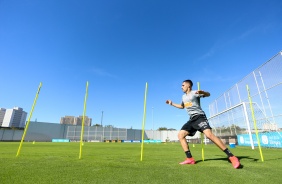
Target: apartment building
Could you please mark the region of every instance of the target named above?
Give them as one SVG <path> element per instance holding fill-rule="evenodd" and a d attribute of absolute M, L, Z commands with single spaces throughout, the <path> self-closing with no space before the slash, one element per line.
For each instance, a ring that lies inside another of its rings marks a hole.
<path fill-rule="evenodd" d="M 0 108 L 0 125 L 1 127 L 4 119 L 4 118 L 6 110 L 5 108 Z"/>
<path fill-rule="evenodd" d="M 7 109 L 1 108 L 0 115 L 0 124 L 1 122 L 1 118 L 3 115 L 4 114 L 3 120 L 1 126 L 4 127 L 15 127 L 24 128 L 25 126 L 27 114 L 28 113 L 22 110 L 24 109 L 19 107 L 15 107 L 12 109 Z"/>
<path fill-rule="evenodd" d="M 76 117 L 74 116 L 64 116 L 66 117 L 61 117 L 60 124 L 64 124 L 77 125 L 82 125 L 83 117 L 83 116 Z M 84 125 L 87 126 L 91 126 L 92 122 L 92 118 L 90 118 L 87 116 L 85 116 L 84 119 Z"/>

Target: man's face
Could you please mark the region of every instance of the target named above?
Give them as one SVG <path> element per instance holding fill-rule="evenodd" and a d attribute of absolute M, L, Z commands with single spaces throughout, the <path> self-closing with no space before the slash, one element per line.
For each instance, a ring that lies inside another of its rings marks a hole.
<path fill-rule="evenodd" d="M 191 87 L 189 83 L 185 82 L 183 82 L 182 85 L 182 90 L 185 94 L 188 90 L 189 89 L 191 89 Z"/>

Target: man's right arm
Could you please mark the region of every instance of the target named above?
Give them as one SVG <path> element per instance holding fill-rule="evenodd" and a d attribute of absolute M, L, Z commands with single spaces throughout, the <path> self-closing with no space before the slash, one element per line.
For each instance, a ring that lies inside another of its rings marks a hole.
<path fill-rule="evenodd" d="M 177 108 L 182 109 L 184 108 L 184 105 L 182 104 L 176 104 L 171 101 L 172 100 L 167 100 L 166 103 Z"/>

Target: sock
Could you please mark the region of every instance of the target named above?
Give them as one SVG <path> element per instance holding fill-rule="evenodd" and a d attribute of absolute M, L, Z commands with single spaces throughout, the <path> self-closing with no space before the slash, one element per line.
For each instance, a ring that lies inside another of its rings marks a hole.
<path fill-rule="evenodd" d="M 189 150 L 185 152 L 187 158 L 192 158 L 191 152 Z"/>
<path fill-rule="evenodd" d="M 234 156 L 227 147 L 224 151 L 223 149 L 224 154 L 225 152 L 227 156 L 230 157 Z"/>

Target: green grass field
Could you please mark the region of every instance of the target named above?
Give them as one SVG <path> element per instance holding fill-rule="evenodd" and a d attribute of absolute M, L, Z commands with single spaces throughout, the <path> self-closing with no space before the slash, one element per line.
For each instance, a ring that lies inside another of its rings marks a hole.
<path fill-rule="evenodd" d="M 251 150 L 251 147 L 238 147 L 230 149 L 240 160 L 242 165 L 242 169 L 234 169 L 227 159 L 223 152 L 213 145 L 205 145 L 205 161 L 201 161 L 201 145 L 190 146 L 193 156 L 198 162 L 194 165 L 179 165 L 178 163 L 184 160 L 185 156 L 179 143 L 157 144 L 144 144 L 143 161 L 140 161 L 141 143 L 84 143 L 82 151 L 82 158 L 79 160 L 79 143 L 47 143 L 37 142 L 34 144 L 27 142 L 23 143 L 20 155 L 15 157 L 20 143 L 0 142 L 0 184 L 6 184 L 13 183 L 17 184 L 46 183 L 107 183 L 111 184 L 116 183 L 210 183 L 220 184 L 223 183 L 264 183 L 282 183 L 282 149 L 263 149 L 264 163 L 260 159 L 259 149 Z"/>

